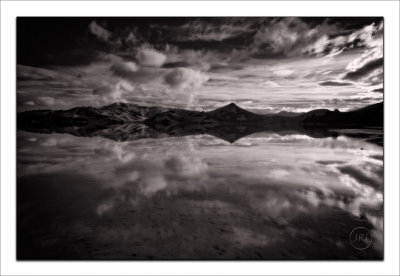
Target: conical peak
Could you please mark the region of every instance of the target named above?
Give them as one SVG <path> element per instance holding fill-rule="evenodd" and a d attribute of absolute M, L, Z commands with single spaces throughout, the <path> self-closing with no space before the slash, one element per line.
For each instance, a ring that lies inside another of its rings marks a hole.
<path fill-rule="evenodd" d="M 234 103 L 229 103 L 231 104 L 228 104 L 224 106 L 217 109 L 215 110 L 218 110 L 228 112 L 233 112 L 238 113 L 236 112 L 241 112 L 245 111 L 245 110 L 238 106 Z"/>
<path fill-rule="evenodd" d="M 117 107 L 125 105 L 124 103 L 119 102 L 115 102 L 113 103 L 102 107 Z"/>
<path fill-rule="evenodd" d="M 223 107 L 226 107 L 224 108 L 235 109 L 239 109 L 241 108 L 234 103 L 231 103 L 229 104 Z"/>

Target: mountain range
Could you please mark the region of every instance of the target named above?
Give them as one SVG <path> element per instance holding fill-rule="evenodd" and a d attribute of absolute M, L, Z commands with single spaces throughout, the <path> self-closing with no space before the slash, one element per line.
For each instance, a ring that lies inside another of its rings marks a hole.
<path fill-rule="evenodd" d="M 17 118 L 17 124 L 19 129 L 36 132 L 49 133 L 68 133 L 78 136 L 101 136 L 120 141 L 144 138 L 157 138 L 164 135 L 171 136 L 179 136 L 199 134 L 209 134 L 223 139 L 232 143 L 240 138 L 257 132 L 268 131 L 294 131 L 307 134 L 311 136 L 331 136 L 332 131 L 327 134 L 326 128 L 364 128 L 373 127 L 381 128 L 383 124 L 383 101 L 363 108 L 347 112 L 341 112 L 337 110 L 318 109 L 303 113 L 282 112 L 275 114 L 257 114 L 246 110 L 233 103 L 211 111 L 195 111 L 175 108 L 149 107 L 126 103 L 117 103 L 101 107 L 78 107 L 67 110 L 35 110 L 18 113 Z"/>

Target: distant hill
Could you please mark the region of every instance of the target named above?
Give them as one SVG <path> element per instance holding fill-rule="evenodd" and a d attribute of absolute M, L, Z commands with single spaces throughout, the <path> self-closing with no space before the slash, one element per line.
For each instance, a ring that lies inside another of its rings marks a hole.
<path fill-rule="evenodd" d="M 214 119 L 214 120 L 228 122 L 253 122 L 258 120 L 262 120 L 266 117 L 263 115 L 256 114 L 241 108 L 235 104 L 231 103 L 227 105 L 220 108 L 218 108 L 212 111 L 207 112 L 207 115 Z"/>
<path fill-rule="evenodd" d="M 308 127 L 383 127 L 383 102 L 375 104 L 371 105 L 355 110 L 347 112 L 341 112 L 338 110 L 332 111 L 324 109 L 313 110 L 304 114 L 300 116 L 301 118 L 301 125 Z"/>
<path fill-rule="evenodd" d="M 115 103 L 113 104 L 98 108 L 94 107 L 78 107 L 67 110 L 38 110 L 26 111 L 19 113 L 17 117 L 18 125 L 32 125 L 55 126 L 84 126 L 101 127 L 115 124 L 141 122 L 169 109 L 161 107 L 155 107 L 139 106 L 134 104 L 122 103 Z"/>
<path fill-rule="evenodd" d="M 98 108 L 90 107 L 79 107 L 66 110 L 35 110 L 18 113 L 17 118 L 18 129 L 41 133 L 67 133 L 77 136 L 90 137 L 99 136 L 118 141 L 128 141 L 146 138 L 158 138 L 166 136 L 178 136 L 208 134 L 232 143 L 243 137 L 259 132 L 272 131 L 278 133 L 292 132 L 305 134 L 315 138 L 337 136 L 336 132 L 328 129 L 337 128 L 354 128 L 383 127 L 383 102 L 348 112 L 332 111 L 325 109 L 318 109 L 296 115 L 292 114 L 279 113 L 271 115 L 256 114 L 243 109 L 232 103 L 212 111 L 195 111 L 180 109 L 171 109 L 159 107 L 145 107 L 132 104 L 118 103 Z M 372 137 L 368 134 L 365 138 L 376 144 L 382 145 L 383 141 L 382 136 Z"/>
<path fill-rule="evenodd" d="M 290 118 L 286 116 L 281 116 L 276 114 L 272 115 L 265 115 L 253 113 L 242 108 L 233 103 L 227 105 L 208 112 L 203 111 L 171 110 L 157 114 L 153 117 L 145 121 L 145 123 L 157 128 L 164 127 L 168 127 L 172 125 L 178 125 L 199 124 L 206 125 L 237 124 L 241 125 L 248 124 L 265 124 L 269 125 L 284 124 L 282 125 L 291 124 L 299 124 L 298 120 L 295 118 Z"/>
<path fill-rule="evenodd" d="M 90 129 L 103 129 L 113 125 L 124 124 L 144 124 L 162 132 L 168 132 L 172 129 L 184 128 L 199 131 L 214 128 L 223 125 L 246 125 L 255 124 L 272 127 L 339 127 L 383 127 L 383 102 L 348 112 L 332 111 L 325 109 L 318 109 L 299 114 L 287 112 L 267 115 L 256 114 L 240 107 L 233 103 L 211 111 L 194 111 L 182 109 L 172 109 L 160 107 L 148 107 L 125 103 L 117 103 L 101 107 L 78 107 L 67 110 L 35 110 L 18 113 L 17 118 L 18 127 L 22 129 L 56 129 L 70 127 Z"/>

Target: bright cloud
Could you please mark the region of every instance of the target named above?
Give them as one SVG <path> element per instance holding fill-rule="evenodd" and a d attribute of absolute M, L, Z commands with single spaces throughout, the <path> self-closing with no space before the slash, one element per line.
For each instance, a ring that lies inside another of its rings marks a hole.
<path fill-rule="evenodd" d="M 96 21 L 94 21 L 90 23 L 89 28 L 93 35 L 94 35 L 98 38 L 105 41 L 108 41 L 111 36 L 111 33 L 107 30 L 96 23 Z"/>
<path fill-rule="evenodd" d="M 186 68 L 176 68 L 178 69 L 174 69 L 167 73 L 164 77 L 164 81 L 173 88 L 184 89 L 188 89 L 195 88 L 200 86 L 209 79 L 208 76 L 198 71 Z"/>
<path fill-rule="evenodd" d="M 140 65 L 144 66 L 153 67 L 161 67 L 164 63 L 166 60 L 166 56 L 162 53 L 150 48 L 141 48 L 138 53 L 137 56 L 138 61 Z"/>

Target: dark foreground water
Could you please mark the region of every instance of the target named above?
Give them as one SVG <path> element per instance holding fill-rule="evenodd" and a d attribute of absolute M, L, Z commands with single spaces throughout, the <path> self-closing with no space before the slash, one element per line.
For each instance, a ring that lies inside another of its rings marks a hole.
<path fill-rule="evenodd" d="M 232 143 L 207 135 L 145 139 L 126 142 L 119 142 L 99 137 L 88 138 L 62 134 L 40 134 L 18 131 L 17 221 L 17 257 L 21 260 L 44 259 L 122 260 L 139 259 L 245 259 L 249 260 L 270 259 L 383 259 L 383 147 L 365 140 L 365 136 L 381 134 L 378 130 L 347 130 L 342 132 L 351 136 L 316 138 L 294 133 L 257 133 Z"/>

